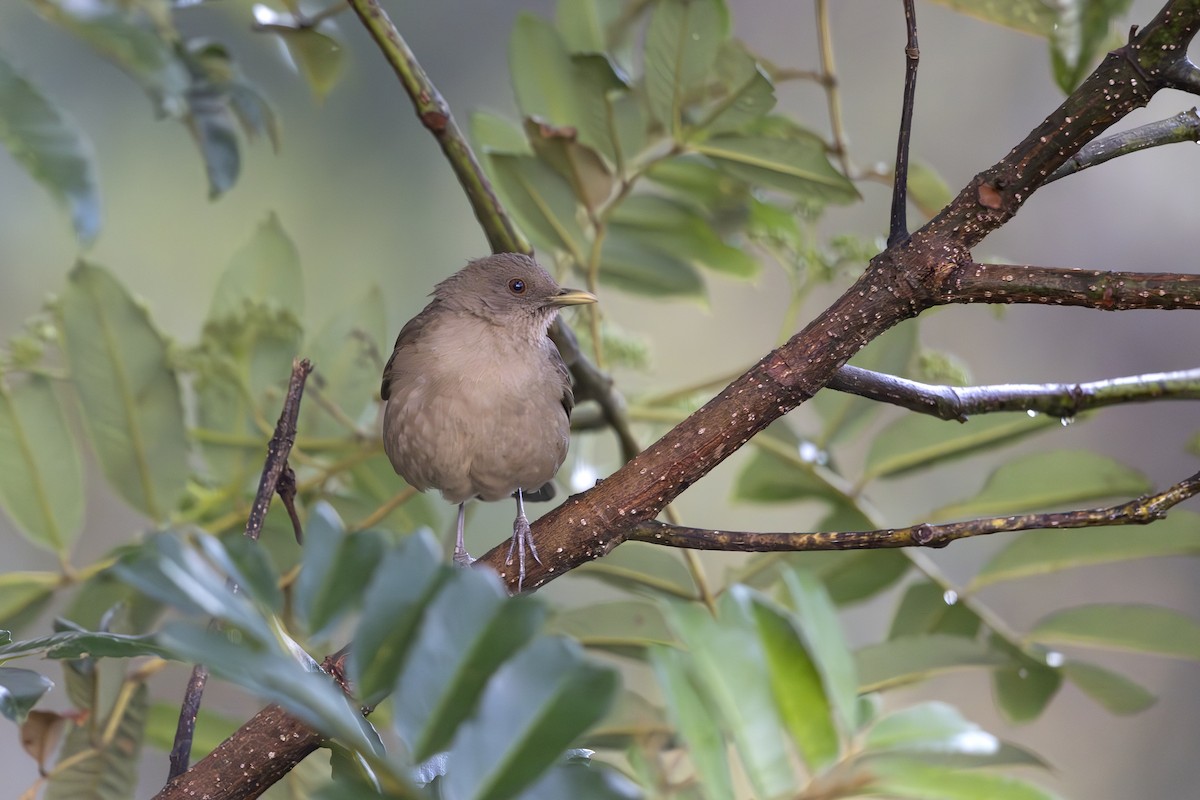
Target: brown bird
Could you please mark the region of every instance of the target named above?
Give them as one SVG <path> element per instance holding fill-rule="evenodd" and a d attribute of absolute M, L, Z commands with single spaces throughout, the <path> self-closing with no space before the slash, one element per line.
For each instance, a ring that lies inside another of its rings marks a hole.
<path fill-rule="evenodd" d="M 463 565 L 472 563 L 463 543 L 465 501 L 477 497 L 489 502 L 515 495 L 518 510 L 506 564 L 512 564 L 514 550 L 518 555 L 518 591 L 524 579 L 526 547 L 540 564 L 524 509 L 525 495 L 553 496 L 553 486 L 549 484 L 564 461 L 568 448 L 570 415 L 574 402 L 568 369 L 546 332 L 562 307 L 597 302 L 590 292 L 562 288 L 532 257 L 507 252 L 475 260 L 436 286 L 430 304 L 403 326 L 383 374 L 381 394 L 384 401 L 383 446 L 397 473 L 416 490 L 439 489 L 446 500 L 459 505 L 454 560 Z"/>

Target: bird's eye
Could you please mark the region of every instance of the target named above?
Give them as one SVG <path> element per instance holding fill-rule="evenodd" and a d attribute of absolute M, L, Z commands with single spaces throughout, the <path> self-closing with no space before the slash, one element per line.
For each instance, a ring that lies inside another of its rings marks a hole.
<path fill-rule="evenodd" d="M 508 282 L 508 288 L 515 294 L 523 294 L 526 289 L 526 285 L 524 281 L 515 277 Z"/>

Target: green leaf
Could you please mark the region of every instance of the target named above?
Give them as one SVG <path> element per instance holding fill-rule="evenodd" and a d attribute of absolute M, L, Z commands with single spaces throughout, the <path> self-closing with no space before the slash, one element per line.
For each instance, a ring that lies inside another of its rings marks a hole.
<path fill-rule="evenodd" d="M 1001 466 L 991 473 L 981 491 L 970 499 L 947 505 L 931 513 L 931 517 L 939 519 L 965 518 L 982 515 L 1005 515 L 1075 505 L 1085 502 L 1118 496 L 1137 495 L 1150 490 L 1150 484 L 1141 473 L 1104 456 L 1084 451 L 1051 451 L 1021 457 Z"/>
<path fill-rule="evenodd" d="M 787 601 L 796 617 L 808 650 L 822 678 L 828 698 L 843 732 L 848 733 L 856 729 L 858 688 L 859 680 L 854 657 L 847 646 L 832 599 L 825 587 L 816 575 L 802 571 L 792 571 L 783 575 Z"/>
<path fill-rule="evenodd" d="M 207 321 L 212 324 L 228 318 L 239 318 L 249 309 L 265 307 L 275 311 L 286 311 L 298 320 L 303 318 L 305 305 L 304 284 L 298 251 L 275 214 L 271 213 L 256 229 L 249 240 L 234 253 L 221 276 L 209 307 Z"/>
<path fill-rule="evenodd" d="M 305 532 L 304 558 L 295 588 L 295 607 L 299 618 L 314 638 L 319 638 L 361 603 L 363 592 L 386 549 L 386 542 L 379 531 L 346 532 L 342 523 L 328 503 L 317 503 L 310 516 Z"/>
<path fill-rule="evenodd" d="M 338 408 L 349 420 L 357 423 L 368 413 L 373 424 L 375 407 L 373 396 L 378 387 L 380 370 L 376 355 L 385 339 L 385 313 L 382 293 L 377 286 L 373 286 L 354 303 L 331 317 L 304 350 L 314 365 L 315 386 L 326 400 Z M 345 435 L 347 427 L 327 413 L 309 417 L 310 435 Z"/>
<path fill-rule="evenodd" d="M 1046 574 L 1081 566 L 1128 561 L 1133 559 L 1174 555 L 1200 555 L 1200 516 L 1192 512 L 1173 510 L 1170 516 L 1147 527 L 1122 526 L 1058 531 L 1032 531 L 1020 534 L 990 560 L 969 585 L 971 591 L 993 583 Z"/>
<path fill-rule="evenodd" d="M 85 657 L 100 658 L 125 658 L 143 655 L 160 655 L 163 651 L 155 643 L 152 635 L 128 635 L 112 633 L 68 630 L 37 638 L 9 643 L 0 647 L 0 663 L 19 657 L 41 654 L 50 659 L 77 659 Z"/>
<path fill-rule="evenodd" d="M 188 447 L 180 389 L 176 373 L 168 357 L 166 341 L 153 326 L 147 313 L 105 269 L 80 261 L 72 271 L 60 304 L 60 324 L 73 383 L 79 396 L 83 419 L 107 480 L 128 503 L 155 520 L 164 520 L 183 491 L 188 475 Z"/>
<path fill-rule="evenodd" d="M 487 160 L 490 165 L 493 179 L 506 205 L 526 233 L 544 250 L 566 252 L 582 264 L 586 238 L 578 219 L 579 207 L 570 184 L 545 163 L 531 156 L 492 153 Z"/>
<path fill-rule="evenodd" d="M 222 89 L 201 83 L 187 94 L 188 114 L 184 120 L 199 150 L 204 162 L 209 188 L 209 199 L 216 199 L 233 187 L 240 173 L 241 161 L 240 147 L 236 131 L 236 119 L 228 103 L 228 94 Z"/>
<path fill-rule="evenodd" d="M 502 666 L 488 682 L 476 714 L 459 728 L 449 755 L 450 768 L 444 783 L 448 796 L 485 800 L 513 797 L 543 774 L 578 735 L 604 716 L 617 689 L 619 680 L 613 670 L 588 662 L 576 646 L 564 639 L 546 637 L 535 641 Z"/>
<path fill-rule="evenodd" d="M 6 629 L 18 627 L 39 611 L 50 598 L 62 579 L 58 573 L 50 572 L 13 571 L 0 574 L 0 625 Z"/>
<path fill-rule="evenodd" d="M 898 638 L 861 648 L 856 653 L 860 692 L 877 691 L 920 681 L 941 673 L 965 668 L 1001 666 L 1010 663 L 1008 659 L 981 642 L 956 636 L 939 634 Z"/>
<path fill-rule="evenodd" d="M 751 600 L 751 607 L 760 642 L 766 657 L 770 680 L 779 714 L 804 760 L 810 774 L 819 773 L 837 759 L 841 746 L 833 709 L 815 656 L 797 620 L 761 597 L 746 594 Z"/>
<path fill-rule="evenodd" d="M 886 759 L 873 764 L 875 779 L 871 788 L 889 797 L 923 800 L 978 800 L 983 797 L 992 800 L 1058 800 L 1058 795 L 1035 785 L 1006 775 L 987 772 L 958 770 L 901 759 Z"/>
<path fill-rule="evenodd" d="M 1114 19 L 1128 11 L 1131 0 L 1074 0 L 1063 5 L 1050 34 L 1052 67 L 1057 83 L 1064 93 L 1072 92 L 1091 69 L 1099 53 L 1113 37 Z M 1116 41 L 1124 44 L 1124 36 Z"/>
<path fill-rule="evenodd" d="M 374 705 L 392 688 L 408 653 L 427 605 L 448 574 L 440 568 L 437 546 L 427 530 L 406 538 L 384 556 L 364 595 L 363 610 L 349 659 L 349 673 L 363 702 Z"/>
<path fill-rule="evenodd" d="M 1044 661 L 1037 660 L 993 633 L 988 640 L 996 651 L 1008 655 L 1011 665 L 993 671 L 992 678 L 993 691 L 996 705 L 1010 722 L 1017 724 L 1029 722 L 1039 717 L 1061 686 L 1062 674 L 1060 670 L 1047 666 Z"/>
<path fill-rule="evenodd" d="M 614 550 L 601 559 L 588 562 L 577 569 L 576 574 L 597 579 L 626 591 L 650 591 L 666 595 L 687 598 L 696 598 L 696 588 L 690 572 L 683 562 L 681 556 L 671 549 L 631 541 Z"/>
<path fill-rule="evenodd" d="M 90 144 L 72 121 L 0 56 L 0 139 L 18 163 L 61 205 L 69 211 L 76 236 L 83 245 L 91 244 L 101 228 L 101 208 L 98 183 Z"/>
<path fill-rule="evenodd" d="M 1042 36 L 1048 36 L 1059 21 L 1060 13 L 1053 5 L 1041 0 L 932 0 L 937 3 L 957 11 L 997 25 L 1005 26 L 1024 33 Z"/>
<path fill-rule="evenodd" d="M 726 94 L 705 110 L 704 119 L 701 126 L 707 136 L 738 131 L 771 111 L 776 103 L 773 84 L 741 42 L 734 40 L 723 42 L 716 63 L 716 70 Z"/>
<path fill-rule="evenodd" d="M 506 660 L 533 639 L 545 618 L 545 607 L 524 596 L 510 600 L 494 574 L 457 570 L 446 579 L 438 593 L 425 608 L 420 625 L 394 687 L 394 726 L 417 762 L 425 760 L 446 747 L 461 724 L 471 715 L 489 680 Z"/>
<path fill-rule="evenodd" d="M 665 647 L 653 647 L 650 652 L 658 684 L 667 702 L 668 710 L 675 728 L 686 745 L 693 765 L 700 778 L 699 789 L 708 800 L 721 800 L 734 796 L 725 736 L 714 715 L 716 710 L 711 700 L 703 696 L 697 688 L 686 653 Z"/>
<path fill-rule="evenodd" d="M 612 193 L 614 185 L 614 177 L 597 151 L 579 142 L 576 130 L 571 127 L 557 127 L 535 118 L 528 118 L 525 125 L 526 134 L 537 156 L 568 181 L 577 200 L 593 213 L 606 202 Z"/>
<path fill-rule="evenodd" d="M 867 751 L 921 753 L 967 753 L 999 750 L 999 740 L 962 716 L 958 709 L 946 703 L 936 701 L 923 703 L 887 714 L 872 725 L 865 738 L 864 746 Z"/>
<path fill-rule="evenodd" d="M 649 737 L 661 736 L 670 737 L 675 735 L 676 729 L 670 725 L 666 719 L 664 710 L 638 693 L 626 688 L 618 696 L 612 709 L 602 722 L 590 729 L 580 742 L 583 747 L 610 749 L 624 749 Z M 650 647 L 647 656 L 649 660 L 653 659 L 651 653 L 664 646 L 656 645 Z"/>
<path fill-rule="evenodd" d="M 532 156 L 533 150 L 521 127 L 498 115 L 482 111 L 474 111 L 470 116 L 470 124 L 471 136 L 478 151 L 487 154 L 493 153 Z"/>
<path fill-rule="evenodd" d="M 566 797 L 575 800 L 632 800 L 643 796 L 640 788 L 616 769 L 600 762 L 572 758 L 567 762 L 554 765 L 541 779 L 521 795 L 522 800 L 561 800 Z"/>
<path fill-rule="evenodd" d="M 729 37 L 730 21 L 728 10 L 722 0 L 660 0 L 655 7 L 646 33 L 644 57 L 645 87 L 648 104 L 654 116 L 672 136 L 677 134 L 683 122 L 683 110 L 689 100 L 689 94 L 703 85 L 713 69 L 721 44 Z"/>
<path fill-rule="evenodd" d="M 734 741 L 746 774 L 758 797 L 776 797 L 794 788 L 794 778 L 784 743 L 783 731 L 771 685 L 764 654 L 755 631 L 746 588 L 735 586 L 721 598 L 717 620 L 699 604 L 674 602 L 667 606 L 667 619 L 691 655 L 691 668 L 701 697 L 716 707 L 724 728 Z"/>
<path fill-rule="evenodd" d="M 202 707 L 197 717 L 192 740 L 192 762 L 200 760 L 206 756 L 240 727 L 241 722 L 235 718 L 217 713 Z M 180 711 L 179 702 L 154 702 L 148 709 L 145 737 L 146 744 L 165 753 L 170 752 L 173 747 Z"/>
<path fill-rule="evenodd" d="M 881 410 L 881 403 L 844 392 L 821 390 L 810 401 L 825 422 L 818 444 L 822 447 L 828 447 L 849 437 L 859 430 Z M 892 375 L 904 376 L 909 374 L 914 354 L 917 348 L 919 325 L 914 321 L 899 324 L 871 342 L 850 360 L 851 365 Z"/>
<path fill-rule="evenodd" d="M 563 42 L 553 24 L 530 12 L 520 12 L 514 24 L 509 45 L 509 65 L 514 91 L 522 116 L 539 118 L 559 127 L 578 125 L 583 115 L 580 105 L 582 101 L 574 81 L 574 64 Z"/>
<path fill-rule="evenodd" d="M 0 713 L 17 724 L 23 723 L 29 712 L 42 696 L 54 686 L 53 682 L 44 676 L 31 670 L 6 667 L 0 667 Z"/>
<path fill-rule="evenodd" d="M 639 599 L 604 603 L 595 603 L 579 608 L 561 611 L 552 618 L 548 628 L 549 632 L 570 637 L 586 647 L 638 658 L 645 656 L 645 649 L 652 645 L 669 645 L 675 643 L 675 638 L 667 625 L 659 608 L 651 603 Z"/>
<path fill-rule="evenodd" d="M 619 4 L 598 0 L 558 0 L 556 7 L 556 25 L 565 45 L 570 52 L 580 54 L 604 54 L 608 48 L 608 32 L 613 23 L 618 19 L 622 10 Z"/>
<path fill-rule="evenodd" d="M 896 609 L 888 636 L 889 639 L 928 634 L 943 634 L 971 638 L 975 637 L 981 625 L 981 619 L 965 605 L 957 602 L 958 598 L 930 581 L 922 581 L 909 586 Z"/>
<path fill-rule="evenodd" d="M 991 414 L 976 418 L 964 424 L 914 414 L 902 417 L 879 433 L 872 443 L 864 473 L 864 480 L 898 476 L 908 472 L 1009 444 L 1059 423 L 1056 419 L 1043 415 L 1032 418 L 1024 414 Z"/>
<path fill-rule="evenodd" d="M 82 466 L 77 448 L 56 393 L 47 377 L 31 374 L 27 379 L 11 385 L 0 379 L 0 504 L 16 524 L 17 529 L 33 543 L 52 550 L 65 558 L 80 531 L 84 507 Z"/>
<path fill-rule="evenodd" d="M 632 237 L 615 225 L 603 242 L 599 275 L 601 282 L 630 293 L 658 297 L 673 296 L 702 297 L 706 294 L 704 284 L 696 268 L 673 253 L 645 243 L 641 237 Z"/>
<path fill-rule="evenodd" d="M 692 149 L 709 157 L 719 166 L 742 180 L 784 192 L 806 200 L 844 204 L 860 199 L 853 184 L 829 162 L 824 143 L 816 135 L 796 129 L 787 138 L 758 135 L 722 135 L 692 145 Z"/>
<path fill-rule="evenodd" d="M 953 193 L 940 175 L 929 165 L 919 161 L 910 162 L 907 186 L 909 199 L 925 217 L 932 218 L 953 200 Z"/>
<path fill-rule="evenodd" d="M 1121 650 L 1200 660 L 1200 623 L 1179 612 L 1159 606 L 1114 604 L 1095 604 L 1065 609 L 1052 613 L 1041 619 L 1028 634 L 1028 640 L 1046 645 L 1074 645 Z"/>
<path fill-rule="evenodd" d="M 108 720 L 92 720 L 81 726 L 72 727 L 59 754 L 59 764 L 86 751 L 99 749 L 94 755 L 74 762 L 63 771 L 53 770 L 45 796 L 45 800 L 83 800 L 93 798 L 100 800 L 133 797 L 137 784 L 139 758 L 144 732 L 149 693 L 146 684 L 138 684 L 125 707 L 112 739 L 106 744 L 102 744 L 100 734 Z"/>
<path fill-rule="evenodd" d="M 693 207 L 661 196 L 638 194 L 630 197 L 618 206 L 610 219 L 610 231 L 620 230 L 622 235 L 639 241 L 643 244 L 684 258 L 694 265 L 738 279 L 753 279 L 761 272 L 761 264 L 743 249 L 726 243 L 718 233 L 713 220 L 702 216 Z"/>
<path fill-rule="evenodd" d="M 307 83 L 317 101 L 322 101 L 337 84 L 343 75 L 345 66 L 345 52 L 339 41 L 312 28 L 285 29 L 279 28 L 269 28 L 272 32 L 278 34 L 296 68 Z"/>
<path fill-rule="evenodd" d="M 1073 684 L 1112 713 L 1124 715 L 1135 714 L 1147 709 L 1155 703 L 1157 698 L 1142 686 L 1121 675 L 1091 663 L 1070 659 L 1062 667 L 1063 675 Z"/>

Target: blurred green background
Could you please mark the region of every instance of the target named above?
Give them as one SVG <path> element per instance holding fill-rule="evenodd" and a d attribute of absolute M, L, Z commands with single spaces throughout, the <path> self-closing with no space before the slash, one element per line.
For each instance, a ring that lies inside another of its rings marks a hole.
<path fill-rule="evenodd" d="M 179 342 L 195 342 L 218 276 L 232 253 L 273 210 L 296 243 L 304 262 L 309 327 L 368 292 L 383 291 L 392 331 L 424 305 L 431 284 L 487 249 L 462 193 L 381 57 L 348 13 L 335 21 L 348 53 L 342 83 L 319 105 L 271 38 L 250 31 L 250 2 L 231 0 L 181 12 L 178 22 L 187 35 L 209 35 L 227 44 L 245 73 L 274 103 L 284 130 L 280 154 L 261 141 L 244 148 L 242 176 L 229 194 L 210 203 L 201 163 L 183 126 L 154 118 L 143 92 L 112 66 L 18 0 L 0 1 L 0 51 L 73 117 L 94 145 L 104 205 L 103 231 L 86 256 L 112 270 L 146 302 L 159 325 Z M 1067 685 L 1038 722 L 1014 730 L 996 716 L 985 673 L 960 673 L 919 686 L 907 694 L 947 699 L 988 730 L 1030 746 L 1057 767 L 1048 782 L 1069 796 L 1104 799 L 1192 797 L 1200 778 L 1194 743 L 1200 731 L 1200 668 L 1192 662 L 1101 656 L 1161 695 L 1160 703 L 1138 716 L 1116 718 Z M 1119 160 L 1040 190 L 1016 219 L 975 252 L 978 259 L 1088 268 L 1196 272 L 1200 209 L 1200 155 L 1193 145 L 1173 145 Z M 1005 153 L 1062 99 L 1050 75 L 1046 43 L 920 2 L 921 62 L 912 152 L 937 170 L 954 191 Z M 1127 312 L 1112 315 L 1076 309 L 970 307 L 935 311 L 922 320 L 923 343 L 964 359 L 978 382 L 1078 381 L 1197 366 L 1198 318 L 1185 313 Z M 654 302 L 609 291 L 602 298 L 605 315 L 651 343 L 653 369 L 616 375 L 626 391 L 680 387 L 748 365 L 776 343 L 787 302 L 786 276 L 768 266 L 754 285 L 711 278 L 708 304 Z M 383 3 L 464 126 L 474 108 L 514 115 L 506 58 L 509 29 L 520 10 L 552 16 L 554 3 L 447 0 L 436 3 Z M 903 26 L 899 3 L 846 0 L 833 4 L 835 50 L 852 157 L 861 166 L 892 160 L 902 81 Z M 7 155 L 0 155 L 0 336 L 7 337 L 60 286 L 79 251 L 63 212 Z M 1115 408 L 1022 446 L 1028 450 L 1093 448 L 1142 470 L 1161 488 L 1197 469 L 1183 444 L 1200 429 L 1194 402 Z M 1155 602 L 1200 614 L 1200 571 L 1192 560 L 1174 559 L 1072 571 L 984 596 L 1019 630 L 1050 605 L 1069 605 L 1072 598 Z M 731 0 L 736 34 L 778 64 L 807 69 L 817 65 L 811 2 Z M 755 508 L 752 519 L 728 497 L 743 454 L 724 464 L 676 504 L 686 522 L 708 526 L 800 530 L 816 520 L 804 507 Z M 990 463 L 972 461 L 881 486 L 872 498 L 891 523 L 904 524 L 939 497 L 958 497 L 980 485 Z M 74 560 L 85 564 L 138 530 L 143 521 L 123 507 L 92 471 L 87 523 Z M 866 183 L 862 205 L 828 210 L 822 230 L 871 237 L 886 235 L 887 188 Z M 822 134 L 828 131 L 824 94 L 812 84 L 787 83 L 779 91 L 781 108 Z M 0 561 L 5 569 L 55 569 L 52 558 L 30 547 L 0 518 Z M 933 555 L 951 576 L 966 580 L 1000 542 L 968 540 Z M 892 596 L 847 612 L 853 641 L 876 640 L 886 628 Z M 6 786 L 26 787 L 37 774 L 11 729 L 0 755 Z M 576 437 L 572 453 L 603 476 L 616 465 L 610 440 L 602 437 Z M 1167 90 L 1121 126 L 1163 118 L 1196 104 L 1195 98 Z M 482 549 L 512 514 L 498 505 L 476 511 L 473 549 Z M 567 579 L 544 591 L 552 602 L 568 603 L 590 583 Z M 142 787 L 148 795 L 165 773 L 165 757 L 151 751 Z M 178 696 L 184 679 L 174 671 L 155 682 L 158 696 Z M 1159 8 L 1155 0 L 1136 0 L 1128 21 L 1143 23 Z M 733 557 L 705 556 L 710 571 L 721 572 Z"/>

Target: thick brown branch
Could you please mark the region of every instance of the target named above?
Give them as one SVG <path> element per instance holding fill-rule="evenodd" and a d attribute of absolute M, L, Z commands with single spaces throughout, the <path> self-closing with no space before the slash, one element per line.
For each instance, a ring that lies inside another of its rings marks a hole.
<path fill-rule="evenodd" d="M 1066 419 L 1086 410 L 1113 405 L 1161 400 L 1200 400 L 1200 369 L 1141 375 L 1083 383 L 1010 384 L 961 387 L 927 384 L 846 365 L 831 379 L 826 388 L 849 393 L 949 420 L 965 421 L 969 416 L 995 412 L 1034 411 Z"/>
<path fill-rule="evenodd" d="M 941 524 L 924 523 L 904 528 L 845 532 L 803 532 L 763 533 L 704 529 L 673 525 L 651 520 L 641 522 L 629 532 L 629 540 L 680 548 L 752 552 L 872 549 L 911 547 L 944 547 L 954 540 L 997 533 L 1044 529 L 1068 529 L 1150 523 L 1165 517 L 1170 508 L 1200 493 L 1200 472 L 1160 493 L 1146 496 L 1117 505 L 1094 509 L 988 518 Z"/>
<path fill-rule="evenodd" d="M 1104 310 L 1174 309 L 1200 309 L 1200 275 L 1172 273 L 1112 272 L 1105 271 L 1020 265 L 988 264 L 969 262 L 949 273 L 937 304 L 968 303 L 990 303 L 997 304 L 1030 303 L 1094 308 Z"/>

